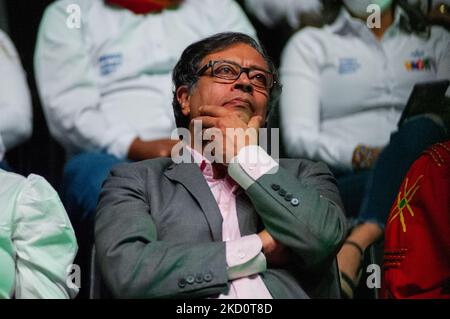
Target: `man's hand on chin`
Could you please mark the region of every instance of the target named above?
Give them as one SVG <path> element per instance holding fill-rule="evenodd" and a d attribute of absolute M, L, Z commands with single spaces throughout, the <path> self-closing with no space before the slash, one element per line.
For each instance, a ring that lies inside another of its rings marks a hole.
<path fill-rule="evenodd" d="M 254 114 L 250 116 L 245 111 L 241 111 L 235 108 L 231 109 L 220 106 L 206 105 L 199 108 L 200 116 L 192 120 L 201 120 L 203 129 L 207 132 L 211 129 L 215 130 L 211 132 L 212 140 L 216 140 L 215 136 L 221 133 L 222 146 L 220 155 L 215 154 L 215 159 L 221 159 L 223 164 L 227 164 L 230 160 L 236 156 L 243 147 L 250 145 L 258 145 L 258 129 L 261 127 L 263 120 L 262 116 Z M 216 153 L 219 150 L 215 149 Z"/>

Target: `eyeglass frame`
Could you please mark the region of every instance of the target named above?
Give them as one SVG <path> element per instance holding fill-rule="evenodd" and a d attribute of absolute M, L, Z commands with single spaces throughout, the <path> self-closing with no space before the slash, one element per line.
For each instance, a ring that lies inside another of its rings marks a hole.
<path fill-rule="evenodd" d="M 251 84 L 259 88 L 267 90 L 269 92 L 274 86 L 278 82 L 274 78 L 274 73 L 261 68 L 253 67 L 247 68 L 249 67 L 243 67 L 237 63 L 232 61 L 226 60 L 211 60 L 197 71 L 197 76 L 201 76 L 211 67 L 211 71 L 210 76 L 224 80 L 234 81 L 230 83 L 232 83 L 239 79 L 242 73 L 246 73 L 248 78 L 250 79 Z M 235 79 L 227 79 L 216 76 L 213 72 L 214 70 L 214 65 L 219 62 L 223 62 L 231 64 L 236 66 L 240 69 Z M 270 75 L 272 80 L 270 87 L 264 86 L 258 86 L 252 82 L 249 73 L 254 70 L 257 70 L 266 73 Z"/>

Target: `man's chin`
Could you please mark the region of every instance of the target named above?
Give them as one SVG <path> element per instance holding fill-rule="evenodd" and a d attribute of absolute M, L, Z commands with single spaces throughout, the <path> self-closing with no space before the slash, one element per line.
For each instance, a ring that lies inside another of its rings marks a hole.
<path fill-rule="evenodd" d="M 235 114 L 246 124 L 248 124 L 252 116 L 252 114 L 249 114 L 249 112 L 241 108 L 242 109 L 235 109 Z"/>

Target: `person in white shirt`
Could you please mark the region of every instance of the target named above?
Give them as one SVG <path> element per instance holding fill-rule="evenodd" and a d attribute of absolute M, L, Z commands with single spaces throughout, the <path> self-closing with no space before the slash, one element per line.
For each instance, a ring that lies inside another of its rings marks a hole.
<path fill-rule="evenodd" d="M 338 256 L 339 268 L 355 282 L 360 260 L 359 254 L 379 236 L 396 192 L 409 165 L 405 164 L 413 161 L 423 148 L 444 137 L 444 128 L 428 118 L 410 122 L 408 133 L 404 132 L 395 137 L 390 135 L 396 131 L 399 119 L 415 83 L 450 78 L 450 35 L 445 29 L 436 26 L 419 29 L 419 24 L 413 24 L 403 8 L 405 1 L 381 0 L 377 1 L 343 0 L 344 5 L 334 23 L 321 29 L 307 28 L 294 35 L 284 50 L 280 74 L 284 87 L 280 102 L 281 125 L 284 142 L 289 157 L 303 157 L 326 162 L 336 173 L 341 193 L 348 216 L 360 215 L 358 221 L 363 224 L 354 229 Z M 381 11 L 380 27 L 369 28 L 366 21 L 369 15 L 366 9 L 369 4 L 379 4 Z M 402 159 L 405 163 L 398 163 L 397 158 Z M 379 155 L 384 147 L 385 155 Z M 378 170 L 374 164 L 378 158 Z M 362 249 L 357 250 L 355 244 Z"/>
<path fill-rule="evenodd" d="M 175 127 L 171 104 L 172 96 L 171 71 L 183 49 L 190 43 L 212 34 L 225 31 L 239 31 L 255 37 L 255 31 L 236 2 L 229 0 L 142 1 L 112 0 L 61 0 L 49 5 L 43 17 L 38 36 L 35 57 L 36 80 L 45 113 L 51 133 L 65 148 L 69 156 L 76 154 L 66 165 L 64 176 L 64 199 L 70 215 L 74 207 L 81 207 L 85 217 L 92 218 L 101 184 L 112 166 L 120 162 L 141 160 L 162 156 L 169 156 L 171 147 L 176 143 L 168 138 Z"/>
<path fill-rule="evenodd" d="M 25 299 L 36 298 L 74 298 L 79 290 L 69 276 L 72 272 L 71 267 L 77 251 L 77 244 L 73 229 L 57 193 L 45 179 L 37 175 L 31 174 L 27 178 L 0 169 L 0 299 L 7 298 Z"/>
<path fill-rule="evenodd" d="M 25 73 L 22 67 L 19 56 L 10 38 L 4 32 L 0 30 L 0 68 L 1 72 L 0 77 L 0 168 L 11 170 L 5 160 L 5 153 L 12 148 L 17 146 L 29 138 L 32 132 L 32 114 L 31 99 Z"/>

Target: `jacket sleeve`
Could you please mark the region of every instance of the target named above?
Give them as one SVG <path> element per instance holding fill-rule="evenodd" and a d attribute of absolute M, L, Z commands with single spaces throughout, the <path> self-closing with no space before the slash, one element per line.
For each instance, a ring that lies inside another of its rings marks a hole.
<path fill-rule="evenodd" d="M 145 172 L 136 170 L 131 163 L 115 167 L 104 184 L 97 210 L 95 232 L 95 242 L 99 266 L 107 286 L 116 298 L 130 298 L 206 297 L 226 292 L 228 288 L 228 278 L 226 265 L 225 242 L 185 243 L 175 243 L 159 240 L 156 226 L 152 218 L 149 199 L 146 190 L 146 176 Z M 202 280 L 196 281 L 197 276 Z"/>
<path fill-rule="evenodd" d="M 248 178 L 245 187 L 246 191 L 269 233 L 276 239 L 290 248 L 302 270 L 315 272 L 329 267 L 346 235 L 346 223 L 340 198 L 334 178 L 325 164 L 307 161 L 289 160 L 286 168 L 279 165 L 253 182 L 250 176 L 239 163 L 232 164 L 229 169 L 230 175 L 242 185 L 239 181 Z M 239 176 L 245 175 L 244 179 Z"/>

